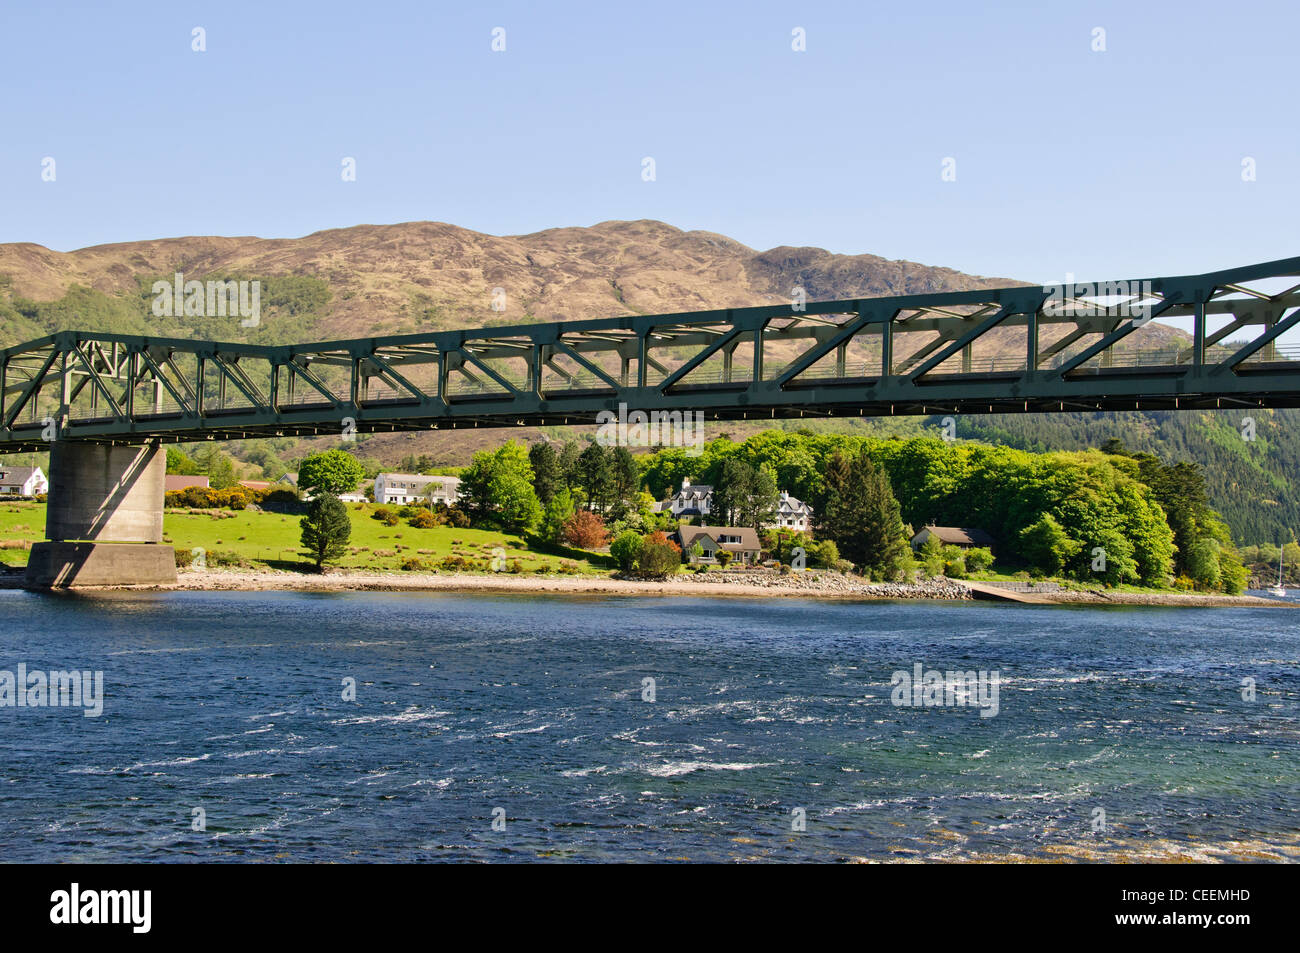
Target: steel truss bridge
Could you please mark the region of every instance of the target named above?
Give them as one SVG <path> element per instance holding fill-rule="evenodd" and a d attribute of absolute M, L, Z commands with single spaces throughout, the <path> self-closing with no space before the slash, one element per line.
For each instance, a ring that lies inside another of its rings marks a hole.
<path fill-rule="evenodd" d="M 1300 322 L 1300 257 L 1201 275 L 1054 287 L 1032 286 L 493 327 L 277 347 L 71 330 L 0 350 L 0 452 L 46 449 L 51 438 L 102 443 L 168 442 L 265 436 L 590 423 L 604 410 L 702 411 L 707 419 L 735 419 L 1300 406 L 1300 347 L 1279 345 L 1278 338 Z M 1191 337 L 1150 320 L 1183 319 Z"/>

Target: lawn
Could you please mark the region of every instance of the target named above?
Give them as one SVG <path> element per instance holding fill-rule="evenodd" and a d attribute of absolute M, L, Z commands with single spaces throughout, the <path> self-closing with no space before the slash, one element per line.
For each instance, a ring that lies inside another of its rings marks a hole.
<path fill-rule="evenodd" d="M 446 556 L 457 555 L 467 560 L 490 560 L 503 554 L 507 564 L 517 559 L 523 572 L 557 571 L 563 562 L 575 566 L 579 573 L 604 573 L 599 556 L 589 560 L 532 551 L 523 537 L 498 531 L 441 526 L 422 530 L 409 526 L 405 520 L 393 527 L 372 518 L 371 504 L 348 504 L 353 530 L 348 554 L 335 565 L 352 570 L 401 571 L 402 562 L 415 558 L 431 569 Z M 246 563 L 256 568 L 307 569 L 299 548 L 299 517 L 267 512 L 245 511 L 189 512 L 170 508 L 164 514 L 164 541 L 181 550 L 203 549 L 209 568 Z M 44 540 L 45 504 L 0 503 L 0 562 L 25 566 L 28 553 L 21 543 Z"/>

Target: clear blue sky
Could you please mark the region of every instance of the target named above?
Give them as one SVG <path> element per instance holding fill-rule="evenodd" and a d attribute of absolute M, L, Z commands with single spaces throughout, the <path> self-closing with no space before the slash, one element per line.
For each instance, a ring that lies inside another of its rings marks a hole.
<path fill-rule="evenodd" d="M 805 244 L 1044 282 L 1187 273 L 1300 254 L 1295 215 L 1300 205 L 1300 134 L 1295 120 L 1300 16 L 1294 3 L 1023 2 L 990 6 L 954 2 L 426 3 L 374 2 L 7 3 L 0 15 L 0 57 L 7 79 L 0 103 L 0 242 L 32 241 L 64 251 L 104 242 L 199 234 L 287 237 L 354 224 L 437 219 L 497 235 L 639 217 L 724 233 L 756 248 Z M 340 180 L 344 156 L 357 159 L 357 182 Z M 506 52 L 491 51 L 493 27 L 506 28 Z M 193 27 L 205 28 L 207 52 L 191 51 Z M 56 159 L 56 182 L 41 181 L 42 158 Z M 1257 182 L 1242 182 L 1243 157 L 1257 162 Z M 956 182 L 941 181 L 943 158 L 956 159 Z M 656 182 L 640 177 L 645 155 L 656 159 Z M 790 49 L 795 27 L 806 30 L 807 52 Z M 1094 27 L 1105 29 L 1106 52 L 1092 51 Z"/>

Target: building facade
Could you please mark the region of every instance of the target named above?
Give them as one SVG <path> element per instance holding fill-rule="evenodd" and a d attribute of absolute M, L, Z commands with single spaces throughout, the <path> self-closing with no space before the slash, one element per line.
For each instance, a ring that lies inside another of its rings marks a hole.
<path fill-rule="evenodd" d="M 781 491 L 779 500 L 775 525 L 779 528 L 792 530 L 803 533 L 810 533 L 812 528 L 812 510 L 807 504 L 800 500 L 791 496 L 786 491 Z"/>
<path fill-rule="evenodd" d="M 440 502 L 450 506 L 458 500 L 459 477 L 435 476 L 395 473 L 381 473 L 375 479 L 374 488 L 375 502 L 381 504 L 432 504 Z"/>
<path fill-rule="evenodd" d="M 30 497 L 48 492 L 48 482 L 40 467 L 0 467 L 0 496 Z"/>
<path fill-rule="evenodd" d="M 672 497 L 666 506 L 677 519 L 685 519 L 695 517 L 704 518 L 712 512 L 714 487 L 701 484 L 693 484 L 686 478 L 680 491 Z M 772 526 L 804 533 L 811 533 L 813 512 L 807 504 L 781 490 L 776 514 L 771 522 L 759 528 Z"/>
<path fill-rule="evenodd" d="M 761 546 L 756 530 L 745 527 L 696 526 L 681 526 L 676 535 L 684 553 L 688 554 L 691 562 L 704 561 L 715 561 L 719 550 L 728 550 L 737 563 L 752 565 L 758 563 L 761 555 Z M 702 552 L 697 557 L 692 551 L 697 545 Z"/>
<path fill-rule="evenodd" d="M 683 480 L 682 489 L 670 499 L 670 508 L 674 517 L 681 519 L 706 516 L 710 513 L 713 490 L 711 486 L 700 484 L 692 485 L 689 478 Z"/>

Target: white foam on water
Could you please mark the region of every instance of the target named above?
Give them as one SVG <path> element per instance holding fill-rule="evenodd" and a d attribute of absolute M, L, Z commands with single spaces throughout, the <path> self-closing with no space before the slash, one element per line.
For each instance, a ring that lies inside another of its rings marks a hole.
<path fill-rule="evenodd" d="M 718 763 L 699 761 L 676 761 L 643 767 L 647 774 L 658 777 L 673 777 L 700 771 L 744 771 L 759 768 L 776 766 L 776 763 L 762 763 L 728 762 Z"/>

